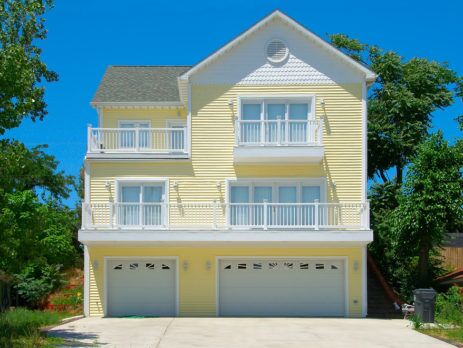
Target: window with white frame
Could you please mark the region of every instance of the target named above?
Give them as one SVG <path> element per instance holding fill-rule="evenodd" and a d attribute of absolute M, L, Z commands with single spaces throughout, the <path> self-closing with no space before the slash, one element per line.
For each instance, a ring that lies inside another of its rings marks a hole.
<path fill-rule="evenodd" d="M 234 182 L 230 184 L 229 192 L 230 210 L 230 225 L 257 226 L 277 226 L 310 225 L 314 224 L 315 206 L 314 202 L 324 201 L 325 197 L 324 183 L 320 180 L 310 182 L 267 182 L 263 181 L 249 182 Z"/>
<path fill-rule="evenodd" d="M 119 225 L 135 226 L 137 225 L 152 226 L 162 226 L 164 223 L 165 182 L 119 182 L 118 191 L 117 216 Z"/>
<path fill-rule="evenodd" d="M 241 111 L 239 117 L 239 144 L 273 144 L 280 145 L 303 144 L 310 142 L 313 127 L 311 122 L 314 118 L 312 97 L 295 97 L 291 98 L 241 98 Z"/>

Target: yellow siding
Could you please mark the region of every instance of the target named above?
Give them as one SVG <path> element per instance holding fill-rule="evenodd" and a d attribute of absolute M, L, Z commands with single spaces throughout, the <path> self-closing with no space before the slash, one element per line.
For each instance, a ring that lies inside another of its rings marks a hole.
<path fill-rule="evenodd" d="M 186 116 L 187 112 L 185 108 L 179 109 L 172 108 L 172 109 L 165 108 L 161 109 L 102 109 L 102 124 L 98 126 L 105 128 L 118 128 L 118 121 L 123 120 L 129 120 L 150 121 L 151 125 L 151 128 L 167 128 L 167 120 L 177 120 L 186 122 Z"/>
<path fill-rule="evenodd" d="M 270 257 L 274 256 L 295 257 L 311 257 L 340 256 L 347 257 L 348 291 L 348 310 L 349 316 L 360 317 L 362 312 L 362 270 L 360 266 L 355 269 L 354 264 L 362 265 L 362 248 L 288 248 L 250 247 L 124 247 L 115 246 L 113 247 L 89 247 L 90 265 L 99 264 L 97 271 L 90 267 L 90 316 L 103 316 L 104 296 L 104 257 L 110 256 L 133 257 L 153 256 L 157 257 L 168 256 L 178 257 L 179 287 L 179 316 L 216 316 L 216 286 L 217 282 L 216 257 L 225 256 L 253 256 Z M 182 266 L 184 260 L 188 262 L 188 267 L 185 271 Z M 209 260 L 211 268 L 207 269 L 206 264 Z"/>
<path fill-rule="evenodd" d="M 302 85 L 298 86 L 192 86 L 192 160 L 180 162 L 176 160 L 155 162 L 91 162 L 91 201 L 96 202 L 107 202 L 110 197 L 104 183 L 118 177 L 167 177 L 171 178 L 169 194 L 171 202 L 176 202 L 225 200 L 225 186 L 218 190 L 216 183 L 227 178 L 269 177 L 282 178 L 326 177 L 329 183 L 336 181 L 336 190 L 332 190 L 332 185 L 328 185 L 328 197 L 330 201 L 341 202 L 360 202 L 362 195 L 362 152 L 361 85 L 338 86 L 334 85 Z M 326 106 L 323 110 L 317 101 L 316 116 L 324 120 L 324 138 L 325 158 L 321 164 L 280 165 L 276 164 L 262 165 L 234 165 L 233 160 L 233 147 L 235 142 L 234 125 L 238 95 L 277 95 L 283 93 L 313 93 L 318 98 L 324 98 Z M 125 109 L 127 110 L 106 110 L 103 115 L 103 126 L 111 126 L 118 117 L 129 115 L 135 119 L 142 118 L 154 111 L 148 110 Z M 170 118 L 167 114 L 175 114 L 176 111 L 165 109 L 165 118 Z M 172 189 L 173 180 L 178 182 L 178 192 Z M 233 111 L 228 104 L 230 99 L 234 101 Z M 112 185 L 112 195 L 114 195 L 114 185 Z"/>

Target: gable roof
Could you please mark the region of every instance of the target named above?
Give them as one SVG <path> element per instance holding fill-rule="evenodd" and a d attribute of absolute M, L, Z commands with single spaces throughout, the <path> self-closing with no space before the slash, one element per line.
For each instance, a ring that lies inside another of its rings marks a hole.
<path fill-rule="evenodd" d="M 190 68 L 190 66 L 109 66 L 106 71 L 91 103 L 93 105 L 138 103 L 159 104 L 173 104 L 180 103 L 180 97 L 178 85 L 178 77 Z"/>
<path fill-rule="evenodd" d="M 366 66 L 358 62 L 347 55 L 300 24 L 288 16 L 277 10 L 276 10 L 228 43 L 185 72 L 180 77 L 181 80 L 186 80 L 193 74 L 218 58 L 233 47 L 237 45 L 250 35 L 266 25 L 273 20 L 278 18 L 279 19 L 291 26 L 317 43 L 323 48 L 347 63 L 355 69 L 363 73 L 367 82 L 373 82 L 376 78 L 376 74 Z"/>

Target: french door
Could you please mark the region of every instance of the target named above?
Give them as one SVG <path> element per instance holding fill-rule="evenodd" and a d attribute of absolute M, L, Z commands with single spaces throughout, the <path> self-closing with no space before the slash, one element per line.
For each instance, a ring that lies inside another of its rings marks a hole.
<path fill-rule="evenodd" d="M 119 145 L 121 149 L 133 150 L 138 147 L 140 149 L 145 149 L 150 147 L 150 133 L 148 129 L 150 125 L 149 121 L 119 121 L 119 127 L 123 129 L 120 134 Z M 138 129 L 138 131 L 135 130 Z"/>

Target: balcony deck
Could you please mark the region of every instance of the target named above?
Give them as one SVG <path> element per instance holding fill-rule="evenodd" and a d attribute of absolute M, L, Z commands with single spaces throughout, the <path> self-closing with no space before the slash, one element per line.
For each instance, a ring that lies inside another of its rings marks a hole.
<path fill-rule="evenodd" d="M 266 163 L 276 161 L 280 163 L 318 163 L 322 160 L 324 153 L 322 134 L 323 124 L 321 120 L 237 120 L 235 128 L 236 130 L 236 144 L 234 150 L 234 159 L 235 163 Z"/>
<path fill-rule="evenodd" d="M 188 149 L 187 132 L 186 128 L 96 128 L 88 127 L 87 158 L 130 158 L 134 159 L 139 158 L 189 158 Z"/>
<path fill-rule="evenodd" d="M 239 203 L 199 202 L 182 203 L 84 203 L 82 210 L 82 230 L 112 229 L 117 230 L 255 230 L 321 230 L 325 229 L 336 230 L 369 230 L 369 203 L 263 203 L 259 204 L 255 203 L 245 204 Z"/>

